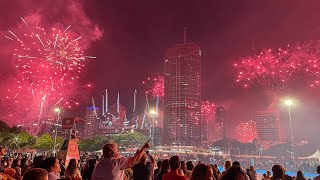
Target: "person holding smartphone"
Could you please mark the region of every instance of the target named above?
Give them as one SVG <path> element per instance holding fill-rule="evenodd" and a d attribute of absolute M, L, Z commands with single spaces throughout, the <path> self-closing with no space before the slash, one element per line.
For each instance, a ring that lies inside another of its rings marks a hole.
<path fill-rule="evenodd" d="M 149 151 L 146 151 L 142 156 L 137 164 L 136 164 L 132 167 L 133 175 L 133 180 L 151 180 L 154 175 L 154 171 L 156 163 L 154 159 L 149 153 Z M 147 162 L 148 156 L 150 160 L 150 162 Z"/>
<path fill-rule="evenodd" d="M 135 164 L 137 163 L 140 158 L 144 155 L 146 150 L 150 147 L 149 143 L 149 139 L 144 145 L 133 157 L 120 157 L 118 153 L 118 148 L 116 143 L 108 143 L 103 146 L 103 158 L 96 166 L 92 176 L 92 180 L 122 180 L 125 178 L 125 174 L 124 170 L 130 168 Z"/>

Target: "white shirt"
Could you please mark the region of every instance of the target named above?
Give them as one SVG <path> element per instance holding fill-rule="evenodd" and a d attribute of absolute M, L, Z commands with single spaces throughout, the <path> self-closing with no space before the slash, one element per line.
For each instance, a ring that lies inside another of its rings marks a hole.
<path fill-rule="evenodd" d="M 115 158 L 111 157 L 113 158 L 106 158 L 100 161 L 96 166 L 91 179 L 94 180 L 124 180 L 125 176 L 124 170 L 123 169 L 125 166 L 128 160 L 128 159 L 124 157 L 119 158 Z"/>

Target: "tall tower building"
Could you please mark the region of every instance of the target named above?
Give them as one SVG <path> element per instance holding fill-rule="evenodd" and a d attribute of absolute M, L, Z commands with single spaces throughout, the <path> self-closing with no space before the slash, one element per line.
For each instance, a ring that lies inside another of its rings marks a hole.
<path fill-rule="evenodd" d="M 217 132 L 215 140 L 220 140 L 225 138 L 226 136 L 225 119 L 225 111 L 224 107 L 220 106 L 218 106 L 215 110 L 215 116 L 216 128 L 216 132 Z"/>
<path fill-rule="evenodd" d="M 177 44 L 167 50 L 165 54 L 164 76 L 164 87 L 165 91 L 164 100 L 164 116 L 163 123 L 164 127 L 163 136 L 164 145 L 174 145 L 193 146 L 201 143 L 201 91 L 200 87 L 201 77 L 201 52 L 199 44 L 195 43 L 185 43 L 183 44 Z"/>
<path fill-rule="evenodd" d="M 208 127 L 208 122 L 209 118 L 206 116 L 201 116 L 202 125 L 201 126 L 201 142 L 207 142 L 209 138 L 207 137 L 209 137 L 208 130 L 209 130 Z"/>
<path fill-rule="evenodd" d="M 258 111 L 257 114 L 256 126 L 257 130 L 257 139 L 259 143 L 266 147 L 271 146 L 275 144 L 279 143 L 280 139 L 279 117 L 279 113 L 276 111 Z"/>

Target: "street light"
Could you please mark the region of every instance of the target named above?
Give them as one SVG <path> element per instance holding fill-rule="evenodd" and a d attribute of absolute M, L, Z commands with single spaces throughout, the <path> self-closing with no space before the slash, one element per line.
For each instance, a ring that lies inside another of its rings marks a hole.
<path fill-rule="evenodd" d="M 294 146 L 293 137 L 292 124 L 291 111 L 291 107 L 293 104 L 293 100 L 289 99 L 285 100 L 284 102 L 288 107 L 288 112 L 290 125 L 290 129 L 291 143 L 291 158 L 295 157 L 293 155 L 293 151 L 294 147 L 292 146 Z"/>
<path fill-rule="evenodd" d="M 150 136 L 152 144 L 153 146 L 154 144 L 154 125 L 155 127 L 154 122 L 155 124 L 154 119 L 157 114 L 158 113 L 154 110 L 152 110 L 151 109 L 150 114 L 152 118 L 152 123 L 150 123 Z"/>
<path fill-rule="evenodd" d="M 293 101 L 291 99 L 287 99 L 286 101 L 285 99 L 285 104 L 290 107 L 291 106 L 293 105 Z"/>
<path fill-rule="evenodd" d="M 55 126 L 56 126 L 55 131 L 55 137 L 54 141 L 53 150 L 54 154 L 56 154 L 56 144 L 57 138 L 58 124 L 60 116 L 60 112 L 61 112 L 59 108 L 55 108 L 54 111 L 58 113 L 57 116 L 57 120 Z"/>

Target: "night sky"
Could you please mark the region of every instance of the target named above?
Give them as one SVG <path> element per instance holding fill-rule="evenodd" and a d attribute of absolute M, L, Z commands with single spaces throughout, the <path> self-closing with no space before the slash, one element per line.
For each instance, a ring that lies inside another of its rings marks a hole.
<path fill-rule="evenodd" d="M 108 88 L 112 100 L 115 104 L 117 91 L 121 93 L 121 102 L 129 109 L 132 105 L 132 97 L 134 89 L 138 89 L 140 106 L 144 106 L 142 80 L 150 76 L 163 73 L 164 52 L 167 48 L 177 43 L 183 42 L 183 28 L 188 27 L 187 41 L 200 42 L 202 53 L 202 98 L 218 102 L 227 106 L 229 122 L 244 121 L 254 119 L 256 110 L 263 109 L 267 106 L 266 98 L 259 88 L 247 89 L 242 89 L 233 82 L 235 74 L 231 63 L 239 58 L 254 54 L 263 48 L 277 48 L 291 42 L 320 38 L 320 1 L 265 1 L 202 1 L 180 0 L 152 1 L 148 0 L 138 1 L 99 0 L 93 1 L 82 1 L 60 0 L 56 1 L 46 0 L 13 0 L 0 2 L 0 25 L 1 37 L 11 28 L 20 23 L 20 18 L 37 13 L 49 24 L 55 24 L 59 22 L 65 25 L 71 24 L 77 26 L 77 18 L 79 14 L 74 15 L 70 9 L 75 8 L 90 21 L 89 25 L 98 25 L 103 35 L 98 39 L 92 40 L 86 52 L 90 55 L 96 56 L 97 59 L 90 61 L 82 77 L 82 83 L 93 83 L 94 87 L 90 94 L 96 97 L 103 93 L 104 89 Z M 293 109 L 294 131 L 299 139 L 308 139 L 317 137 L 318 128 L 312 125 L 319 122 L 319 89 L 312 89 L 296 84 L 285 93 L 299 99 L 299 104 Z M 1 77 L 0 90 L 2 95 L 10 84 L 10 80 L 14 75 L 9 53 L 5 47 L 7 42 L 2 41 L 0 45 L 0 73 Z M 285 107 L 279 106 L 281 113 L 281 124 L 284 130 L 284 137 L 287 137 L 288 125 Z M 305 124 L 305 133 L 297 129 Z M 229 125 L 230 133 L 234 127 Z M 78 7 L 70 6 L 77 3 Z"/>

